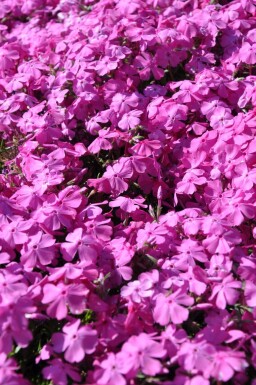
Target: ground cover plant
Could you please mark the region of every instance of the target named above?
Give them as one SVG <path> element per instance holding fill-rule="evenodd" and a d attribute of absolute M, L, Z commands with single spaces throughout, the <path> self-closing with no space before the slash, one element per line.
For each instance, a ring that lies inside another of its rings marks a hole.
<path fill-rule="evenodd" d="M 255 219 L 256 171 L 256 0 L 213 1 L 205 0 L 2 0 L 0 6 L 0 329 L 0 385 L 229 385 L 256 384 L 256 223 Z"/>

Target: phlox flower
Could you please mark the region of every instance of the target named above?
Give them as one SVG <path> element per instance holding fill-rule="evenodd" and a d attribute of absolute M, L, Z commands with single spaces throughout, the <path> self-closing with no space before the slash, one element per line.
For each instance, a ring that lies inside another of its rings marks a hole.
<path fill-rule="evenodd" d="M 0 305 L 1 322 L 0 329 L 1 327 L 0 344 L 1 352 L 7 355 L 11 353 L 13 347 L 14 341 L 19 347 L 23 348 L 27 347 L 33 338 L 32 332 L 28 329 L 28 316 L 35 312 L 35 308 L 32 303 L 31 299 L 21 296 L 20 298 L 16 299 L 9 303 L 4 303 Z"/>
<path fill-rule="evenodd" d="M 80 319 L 68 322 L 63 328 L 63 333 L 57 333 L 53 334 L 52 338 L 53 350 L 58 353 L 64 352 L 64 359 L 70 363 L 81 362 L 86 354 L 91 354 L 95 351 L 97 344 L 97 332 L 87 325 L 80 327 Z"/>
<path fill-rule="evenodd" d="M 214 346 L 210 344 L 205 341 L 201 341 L 199 342 L 184 342 L 177 353 L 178 358 L 178 362 L 185 368 L 185 370 L 190 372 L 196 370 L 201 373 L 205 373 L 205 368 L 209 366 L 212 361 L 212 357 L 216 350 Z"/>
<path fill-rule="evenodd" d="M 163 385 L 256 384 L 249 376 L 255 372 L 256 266 L 255 186 L 256 182 L 256 0 L 114 0 L 2 0 L 0 8 L 0 363 L 0 385 L 24 385 L 45 382 L 55 385 L 130 385 L 152 383 Z M 33 359 L 38 366 L 33 370 Z"/>
<path fill-rule="evenodd" d="M 118 123 L 118 127 L 123 130 L 126 131 L 135 127 L 140 124 L 140 118 L 138 118 L 142 115 L 142 111 L 137 110 L 133 110 L 129 112 L 128 112 L 123 115 L 121 119 Z"/>
<path fill-rule="evenodd" d="M 233 377 L 235 371 L 243 371 L 248 365 L 245 359 L 244 353 L 240 351 L 234 351 L 230 349 L 222 350 L 217 351 L 213 354 L 212 361 L 207 367 L 206 372 L 210 376 L 211 376 L 220 381 L 224 381 L 225 382 L 229 380 Z"/>
<path fill-rule="evenodd" d="M 0 237 L 4 239 L 9 245 L 11 248 L 15 248 L 15 245 L 21 245 L 27 242 L 28 241 L 28 237 L 27 232 L 32 226 L 32 222 L 30 221 L 20 221 L 16 222 L 14 221 L 6 225 L 2 225 L 2 229 L 0 232 Z"/>
<path fill-rule="evenodd" d="M 66 285 L 61 282 L 56 285 L 50 283 L 46 283 L 43 288 L 43 294 L 42 303 L 48 305 L 46 311 L 48 315 L 59 320 L 63 319 L 67 316 L 69 307 L 70 312 L 74 314 L 81 314 L 85 310 L 86 302 L 86 297 L 88 296 L 89 290 L 82 284 L 75 284 Z"/>
<path fill-rule="evenodd" d="M 59 385 L 67 385 L 69 376 L 72 380 L 80 382 L 81 378 L 81 377 L 75 368 L 69 364 L 65 363 L 59 358 L 56 358 L 50 361 L 49 361 L 48 365 L 44 368 L 42 372 L 45 379 L 53 381 L 54 384 Z"/>
<path fill-rule="evenodd" d="M 251 44 L 247 42 L 244 42 L 239 52 L 239 56 L 241 61 L 247 64 L 252 65 L 256 63 L 256 44 Z"/>
<path fill-rule="evenodd" d="M 113 96 L 112 102 L 110 106 L 116 112 L 122 114 L 130 111 L 133 107 L 137 107 L 138 103 L 138 98 L 136 94 L 134 93 L 129 95 L 125 94 L 117 93 Z"/>
<path fill-rule="evenodd" d="M 236 229 L 231 229 L 231 230 L 224 232 L 216 231 L 215 234 L 211 235 L 204 240 L 203 244 L 209 252 L 213 254 L 216 253 L 225 254 L 230 252 L 233 245 L 237 245 L 241 242 L 241 238 L 239 233 Z"/>
<path fill-rule="evenodd" d="M 192 297 L 188 296 L 183 288 L 176 290 L 173 294 L 167 295 L 161 293 L 156 296 L 155 301 L 155 305 L 153 313 L 154 320 L 161 325 L 167 325 L 171 322 L 175 324 L 180 324 L 185 321 L 186 321 L 189 315 L 189 311 L 185 306 L 189 306 L 193 305 L 194 301 Z"/>
<path fill-rule="evenodd" d="M 149 280 L 143 280 L 142 282 L 138 281 L 133 281 L 128 283 L 128 285 L 123 287 L 121 292 L 121 296 L 125 298 L 127 297 L 131 299 L 134 303 L 139 303 L 144 300 L 142 299 L 145 298 L 150 297 L 154 294 L 153 287 L 153 282 Z"/>
<path fill-rule="evenodd" d="M 131 370 L 137 371 L 139 368 L 144 374 L 148 375 L 153 376 L 160 372 L 161 372 L 162 366 L 159 360 L 165 356 L 166 352 L 159 342 L 154 341 L 154 339 L 149 335 L 145 333 L 142 333 L 137 336 L 132 336 L 123 346 L 119 358 L 123 365 L 123 370 L 127 373 Z"/>
<path fill-rule="evenodd" d="M 116 385 L 117 383 L 121 385 L 126 385 L 126 381 L 124 376 L 125 372 L 123 365 L 119 358 L 120 354 L 120 353 L 116 355 L 114 353 L 110 352 L 107 358 L 100 363 L 99 366 L 100 368 L 96 370 L 94 376 L 96 377 L 98 385 Z"/>
<path fill-rule="evenodd" d="M 30 236 L 28 240 L 24 245 L 21 251 L 21 261 L 26 268 L 32 268 L 39 264 L 45 265 L 49 265 L 53 260 L 56 257 L 55 240 L 51 235 L 45 234 L 41 231 L 39 231 L 34 234 Z"/>
<path fill-rule="evenodd" d="M 148 157 L 154 154 L 156 154 L 160 152 L 161 146 L 161 142 L 157 140 L 150 140 L 144 139 L 146 140 L 143 140 L 134 145 L 130 150 L 133 154 L 144 157 Z"/>
<path fill-rule="evenodd" d="M 106 219 L 103 215 L 99 215 L 94 218 L 85 222 L 85 226 L 87 230 L 88 234 L 90 234 L 100 241 L 110 241 L 113 230 L 111 225 L 111 221 L 110 219 Z"/>
<path fill-rule="evenodd" d="M 87 235 L 82 228 L 77 228 L 72 232 L 68 234 L 66 238 L 66 242 L 62 243 L 60 248 L 64 259 L 69 262 L 74 258 L 76 253 L 78 252 L 79 257 L 82 262 L 87 266 L 95 263 L 97 258 L 98 252 L 97 242 L 95 238 L 91 235 Z"/>
<path fill-rule="evenodd" d="M 237 301 L 239 297 L 239 292 L 238 290 L 242 288 L 242 283 L 238 281 L 235 281 L 231 274 L 222 279 L 222 282 L 214 284 L 210 298 L 209 296 L 209 300 L 215 299 L 216 302 L 216 306 L 221 309 L 225 309 L 227 305 L 227 304 L 232 305 L 234 305 Z"/>
<path fill-rule="evenodd" d="M 245 191 L 247 191 L 251 190 L 256 182 L 256 170 L 254 169 L 248 170 L 248 167 L 245 162 L 241 162 L 240 164 L 235 167 L 235 174 L 232 183 L 235 188 L 239 188 Z"/>
<path fill-rule="evenodd" d="M 129 179 L 132 175 L 133 174 L 132 169 L 129 163 L 123 159 L 123 162 L 116 163 L 112 166 L 108 166 L 106 171 L 103 175 L 104 178 L 107 178 L 107 180 L 114 195 L 115 194 L 120 194 L 126 190 L 127 190 L 128 186 L 127 182 L 123 179 Z"/>
<path fill-rule="evenodd" d="M 17 371 L 19 368 L 18 364 L 16 363 L 15 359 L 11 358 L 7 358 L 5 354 L 1 352 L 0 357 L 0 384 L 3 385 L 7 383 L 11 385 L 29 385 L 29 381 L 25 380 L 22 376 L 22 375 L 18 374 Z"/>
<path fill-rule="evenodd" d="M 197 187 L 206 183 L 206 178 L 202 176 L 202 171 L 194 169 L 192 172 L 186 174 L 181 182 L 178 182 L 176 192 L 179 194 L 183 193 L 191 195 L 192 194 L 197 190 Z"/>
<path fill-rule="evenodd" d="M 98 137 L 89 145 L 88 149 L 91 153 L 96 154 L 100 152 L 102 150 L 109 150 L 113 147 L 111 142 L 112 141 L 108 140 L 114 138 L 118 135 L 112 132 L 109 132 L 109 130 L 105 130 L 101 129 L 98 132 Z"/>
<path fill-rule="evenodd" d="M 123 196 L 119 196 L 113 201 L 109 203 L 109 206 L 112 207 L 119 207 L 125 212 L 130 213 L 135 211 L 139 208 L 141 207 L 144 208 L 148 206 L 142 203 L 146 200 L 145 199 L 141 197 L 133 198 Z"/>
<path fill-rule="evenodd" d="M 199 296 L 206 291 L 207 285 L 207 281 L 206 276 L 203 270 L 198 266 L 188 266 L 188 271 L 185 273 L 181 273 L 180 276 L 182 278 L 186 281 L 187 279 L 189 286 L 189 288 L 190 292 L 194 293 Z"/>
<path fill-rule="evenodd" d="M 168 229 L 166 228 L 164 224 L 150 223 L 146 223 L 144 229 L 140 229 L 138 232 L 137 237 L 137 244 L 138 248 L 142 248 L 149 244 L 155 244 L 159 245 L 165 242 L 166 238 L 165 237 L 168 233 Z"/>
<path fill-rule="evenodd" d="M 247 280 L 245 286 L 244 294 L 245 298 L 246 304 L 251 307 L 254 307 L 256 302 L 256 285 L 252 282 L 249 280 Z"/>

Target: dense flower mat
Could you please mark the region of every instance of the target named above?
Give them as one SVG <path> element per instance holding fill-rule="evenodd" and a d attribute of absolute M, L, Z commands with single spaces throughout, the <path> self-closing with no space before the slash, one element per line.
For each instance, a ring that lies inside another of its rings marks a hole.
<path fill-rule="evenodd" d="M 90 385 L 187 385 L 256 384 L 256 273 L 255 228 L 256 204 L 256 0 L 213 1 L 203 0 L 101 0 L 97 2 L 81 0 L 1 0 L 0 9 L 0 265 L 0 385 Z"/>

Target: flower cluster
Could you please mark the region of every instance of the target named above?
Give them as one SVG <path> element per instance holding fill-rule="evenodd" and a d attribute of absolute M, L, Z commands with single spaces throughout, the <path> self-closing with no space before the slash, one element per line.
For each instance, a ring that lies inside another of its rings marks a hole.
<path fill-rule="evenodd" d="M 256 369 L 256 83 L 256 0 L 129 0 L 1 0 L 0 12 L 0 370 L 0 385 L 148 385 L 212 385 L 216 384 L 255 385 Z"/>

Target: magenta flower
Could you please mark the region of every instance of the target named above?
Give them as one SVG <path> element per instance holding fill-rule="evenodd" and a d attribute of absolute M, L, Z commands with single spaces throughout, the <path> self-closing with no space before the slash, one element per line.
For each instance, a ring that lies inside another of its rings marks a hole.
<path fill-rule="evenodd" d="M 239 351 L 234 351 L 230 349 L 222 350 L 214 352 L 213 358 L 211 364 L 207 367 L 206 372 L 209 375 L 220 381 L 224 381 L 225 382 L 229 380 L 233 377 L 235 371 L 244 371 L 248 365 L 245 359 L 244 353 Z"/>
<path fill-rule="evenodd" d="M 55 246 L 54 247 L 55 242 L 54 238 L 47 234 L 43 234 L 42 230 L 37 232 L 37 233 L 29 237 L 28 243 L 25 243 L 21 251 L 21 262 L 28 268 L 32 268 L 36 266 L 38 262 L 43 265 L 49 265 L 53 260 L 56 255 Z"/>
<path fill-rule="evenodd" d="M 112 192 L 114 195 L 118 195 L 127 190 L 128 186 L 127 182 L 123 179 L 127 179 L 131 177 L 133 173 L 132 170 L 131 166 L 124 158 L 123 161 L 124 162 L 116 163 L 112 166 L 108 166 L 106 171 L 103 175 L 104 178 L 107 178 L 109 184 Z"/>
<path fill-rule="evenodd" d="M 164 243 L 166 238 L 165 237 L 168 233 L 168 229 L 163 225 L 165 224 L 150 223 L 146 223 L 144 229 L 140 229 L 138 232 L 137 239 L 137 244 L 139 248 L 142 248 L 150 244 L 160 244 Z"/>
<path fill-rule="evenodd" d="M 122 114 L 130 111 L 133 107 L 137 107 L 138 103 L 138 98 L 136 94 L 127 95 L 119 93 L 116 93 L 114 96 L 110 107 L 113 108 L 114 111 L 119 113 Z"/>
<path fill-rule="evenodd" d="M 20 245 L 26 243 L 28 240 L 28 236 L 26 232 L 32 227 L 32 222 L 28 221 L 22 222 L 23 221 L 15 222 L 14 221 L 7 225 L 3 225 L 2 230 L 2 236 L 9 245 L 11 248 L 15 248 L 15 245 Z"/>
<path fill-rule="evenodd" d="M 126 381 L 124 375 L 125 372 L 123 368 L 123 365 L 119 358 L 120 354 L 114 355 L 116 354 L 109 352 L 108 357 L 99 364 L 100 368 L 95 372 L 95 376 L 96 380 L 99 385 L 114 385 L 118 384 L 122 385 L 126 385 Z"/>
<path fill-rule="evenodd" d="M 132 385 L 152 382 L 161 385 L 256 384 L 249 376 L 255 371 L 256 267 L 256 191 L 256 0 L 130 0 L 2 0 L 0 8 L 0 337 L 0 385 L 25 385 L 42 382 L 40 375 L 53 384 Z M 40 341 L 43 345 L 35 359 L 39 370 L 27 370 L 25 357 Z"/>
<path fill-rule="evenodd" d="M 64 354 L 65 360 L 71 363 L 78 362 L 82 361 L 86 354 L 91 354 L 95 351 L 98 341 L 97 336 L 97 332 L 89 326 L 80 326 L 80 320 L 73 320 L 65 325 L 63 328 L 63 333 L 57 333 L 53 334 L 52 338 L 52 342 L 54 351 L 58 353 L 65 352 Z"/>
<path fill-rule="evenodd" d="M 222 283 L 216 283 L 213 287 L 211 297 L 210 295 L 209 300 L 215 299 L 216 303 L 216 306 L 221 309 L 225 309 L 227 305 L 227 304 L 232 305 L 236 303 L 239 297 L 239 292 L 238 290 L 242 287 L 242 283 L 238 281 L 235 281 L 231 274 L 222 279 Z"/>
<path fill-rule="evenodd" d="M 112 71 L 116 69 L 118 65 L 118 61 L 114 58 L 106 57 L 104 57 L 96 66 L 95 68 L 100 76 L 103 76 Z"/>
<path fill-rule="evenodd" d="M 111 139 L 117 137 L 117 133 L 112 132 L 111 133 L 109 129 L 107 130 L 100 129 L 98 132 L 98 137 L 89 145 L 88 149 L 91 153 L 95 154 L 100 152 L 102 150 L 109 150 L 113 148 L 111 141 L 108 139 Z"/>
<path fill-rule="evenodd" d="M 142 282 L 138 281 L 133 281 L 129 283 L 128 284 L 128 285 L 123 287 L 121 292 L 121 296 L 126 298 L 126 297 L 130 298 L 133 302 L 138 303 L 139 303 L 144 300 L 142 299 L 145 298 L 150 297 L 152 296 L 154 292 L 153 287 L 153 282 L 148 279 L 149 280 L 143 280 Z"/>
<path fill-rule="evenodd" d="M 118 127 L 123 130 L 126 131 L 135 127 L 140 124 L 140 118 L 138 118 L 142 115 L 142 111 L 137 110 L 133 110 L 129 112 L 128 112 L 123 115 L 121 119 L 118 123 Z"/>
<path fill-rule="evenodd" d="M 194 302 L 193 298 L 189 296 L 185 293 L 183 289 L 177 289 L 174 293 L 169 295 L 159 294 L 156 297 L 155 307 L 153 313 L 154 318 L 156 322 L 163 326 L 168 325 L 170 321 L 175 324 L 180 324 L 185 321 L 186 321 L 189 315 L 189 310 L 184 306 L 191 306 Z"/>
<path fill-rule="evenodd" d="M 110 241 L 113 230 L 111 225 L 111 221 L 110 219 L 106 219 L 103 215 L 98 215 L 94 218 L 91 219 L 93 220 L 88 220 L 85 224 L 87 230 L 89 234 L 91 234 L 97 239 L 100 241 Z"/>
<path fill-rule="evenodd" d="M 68 234 L 66 238 L 67 242 L 61 243 L 61 250 L 63 257 L 66 261 L 70 261 L 74 258 L 76 253 L 78 252 L 79 257 L 82 262 L 87 266 L 95 263 L 97 258 L 98 253 L 97 242 L 94 237 L 90 235 L 86 235 L 82 228 L 76 228 L 73 232 Z"/>
<path fill-rule="evenodd" d="M 249 306 L 253 308 L 255 306 L 256 302 L 256 285 L 252 282 L 248 280 L 247 279 L 245 286 L 244 294 L 246 303 Z"/>
<path fill-rule="evenodd" d="M 144 157 L 148 157 L 154 154 L 156 154 L 160 153 L 161 146 L 161 142 L 157 140 L 150 140 L 144 139 L 146 140 L 143 140 L 134 145 L 130 150 L 133 154 Z"/>
<path fill-rule="evenodd" d="M 149 335 L 145 333 L 142 333 L 137 336 L 133 336 L 123 345 L 122 350 L 119 357 L 120 362 L 122 363 L 124 372 L 127 373 L 131 370 L 137 371 L 139 369 L 145 374 L 150 376 L 154 376 L 158 373 L 161 372 L 162 366 L 159 360 L 165 356 L 166 352 L 164 348 Z"/>
<path fill-rule="evenodd" d="M 56 358 L 48 362 L 50 363 L 45 367 L 42 372 L 45 379 L 50 380 L 55 384 L 58 385 L 67 385 L 68 383 L 68 377 L 72 379 L 73 381 L 77 381 L 80 382 L 81 378 L 81 377 L 76 369 L 72 366 L 66 363 L 63 363 L 61 359 L 60 358 Z"/>
<path fill-rule="evenodd" d="M 198 342 L 184 342 L 177 353 L 178 357 L 178 362 L 184 367 L 186 371 L 191 372 L 194 370 L 204 373 L 206 368 L 211 364 L 213 356 L 216 351 L 215 347 L 211 345 L 205 341 L 200 341 Z"/>
<path fill-rule="evenodd" d="M 80 191 L 72 186 L 62 190 L 59 194 L 57 198 L 53 193 L 48 197 L 47 201 L 44 202 L 43 206 L 39 212 L 35 214 L 34 218 L 36 218 L 39 222 L 44 224 L 48 228 L 53 231 L 58 229 L 62 226 L 69 228 L 75 218 L 77 213 L 76 210 L 80 205 L 82 201 L 82 196 Z"/>
<path fill-rule="evenodd" d="M 125 212 L 129 213 L 133 212 L 139 208 L 141 207 L 144 208 L 148 206 L 142 203 L 146 200 L 145 199 L 141 197 L 133 198 L 134 199 L 127 197 L 123 196 L 119 196 L 113 201 L 109 203 L 109 206 L 112 207 L 119 207 Z"/>
<path fill-rule="evenodd" d="M 7 384 L 14 385 L 29 385 L 29 381 L 25 380 L 22 376 L 22 375 L 18 374 L 17 371 L 19 367 L 16 362 L 13 358 L 7 358 L 6 354 L 1 353 L 0 356 L 0 384 L 9 383 Z"/>
<path fill-rule="evenodd" d="M 195 265 L 196 261 L 203 262 L 209 261 L 208 260 L 207 255 L 203 247 L 195 241 L 191 239 L 184 239 L 179 247 L 178 245 L 177 248 L 178 253 L 173 256 L 177 258 L 176 259 L 175 265 L 179 268 L 186 270 L 187 270 L 188 266 L 188 265 L 193 266 Z"/>
<path fill-rule="evenodd" d="M 203 244 L 211 254 L 216 253 L 225 254 L 230 252 L 233 245 L 237 245 L 241 242 L 241 238 L 239 232 L 234 229 L 232 229 L 224 233 L 219 231 L 205 239 L 203 242 Z"/>
<path fill-rule="evenodd" d="M 206 183 L 206 178 L 199 175 L 203 175 L 201 170 L 194 169 L 191 173 L 186 174 L 181 182 L 178 182 L 176 192 L 179 194 L 184 193 L 189 195 L 194 193 L 197 189 L 197 187 Z"/>
<path fill-rule="evenodd" d="M 194 293 L 199 296 L 205 292 L 207 287 L 207 281 L 206 276 L 203 270 L 198 266 L 190 267 L 189 265 L 187 273 L 182 273 L 181 272 L 180 277 L 184 279 L 184 281 L 188 280 L 189 288 L 190 292 Z"/>
<path fill-rule="evenodd" d="M 251 190 L 256 182 L 256 169 L 248 170 L 248 167 L 245 162 L 241 163 L 235 167 L 235 173 L 234 177 L 233 182 L 234 187 L 237 188 L 244 189 L 242 190 L 247 191 Z"/>
<path fill-rule="evenodd" d="M 251 44 L 247 42 L 244 42 L 239 52 L 239 56 L 241 61 L 247 64 L 248 64 L 252 65 L 256 63 L 256 44 Z"/>
<path fill-rule="evenodd" d="M 86 298 L 89 292 L 85 286 L 81 284 L 77 284 L 65 285 L 61 282 L 56 285 L 56 286 L 50 283 L 46 283 L 43 288 L 43 293 L 44 295 L 42 301 L 43 304 L 48 304 L 47 310 L 47 314 L 53 318 L 57 318 L 59 320 L 63 319 L 67 316 L 68 312 L 67 305 L 71 313 L 76 314 L 81 314 L 85 309 L 86 302 Z"/>

